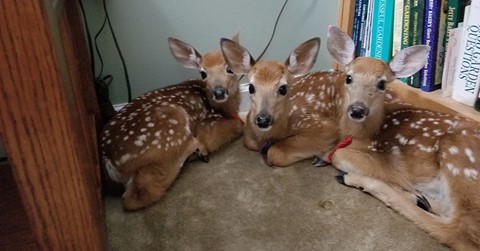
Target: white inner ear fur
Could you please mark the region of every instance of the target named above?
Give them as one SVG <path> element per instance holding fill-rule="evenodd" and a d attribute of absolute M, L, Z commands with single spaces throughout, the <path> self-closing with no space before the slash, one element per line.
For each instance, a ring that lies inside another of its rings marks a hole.
<path fill-rule="evenodd" d="M 293 52 L 290 54 L 289 61 L 290 66 L 294 67 L 297 66 L 297 55 Z"/>
<path fill-rule="evenodd" d="M 243 58 L 242 63 L 245 69 L 249 69 L 250 67 L 251 59 L 250 61 L 251 57 L 250 54 L 246 51 L 244 51 L 243 54 Z"/>

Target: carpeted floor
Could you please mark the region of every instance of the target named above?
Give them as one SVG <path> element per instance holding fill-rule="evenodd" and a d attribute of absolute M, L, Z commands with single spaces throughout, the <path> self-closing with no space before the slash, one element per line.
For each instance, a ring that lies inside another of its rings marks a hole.
<path fill-rule="evenodd" d="M 303 161 L 287 168 L 272 168 L 264 165 L 259 153 L 248 151 L 243 145 L 240 139 L 216 153 L 211 155 L 209 164 L 196 161 L 188 163 L 174 185 L 160 202 L 145 210 L 133 213 L 125 213 L 122 208 L 120 198 L 106 197 L 108 241 L 110 250 L 243 250 L 423 250 L 448 250 L 412 223 L 371 196 L 355 189 L 346 187 L 337 183 L 334 177 L 338 172 L 331 167 L 314 168 L 309 161 Z"/>

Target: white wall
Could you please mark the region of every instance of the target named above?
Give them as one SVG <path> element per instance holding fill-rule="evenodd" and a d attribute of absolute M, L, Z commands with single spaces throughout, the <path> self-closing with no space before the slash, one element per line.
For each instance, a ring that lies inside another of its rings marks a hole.
<path fill-rule="evenodd" d="M 112 23 L 128 67 L 134 97 L 153 89 L 199 76 L 196 71 L 182 68 L 172 57 L 168 48 L 167 41 L 168 36 L 174 36 L 193 45 L 201 53 L 219 48 L 219 38 L 230 37 L 240 31 L 240 43 L 251 51 L 254 58 L 259 55 L 269 40 L 276 18 L 284 1 L 280 0 L 205 0 L 201 1 L 187 0 L 140 0 L 136 1 L 114 0 L 106 0 Z M 327 25 L 336 23 L 338 8 L 338 1 L 328 0 L 289 0 L 280 20 L 275 37 L 263 59 L 276 59 L 284 61 L 291 50 L 302 42 L 315 36 L 321 37 L 322 41 L 321 50 L 314 70 L 329 69 L 333 64 L 325 48 Z M 108 29 L 99 38 L 99 48 L 103 55 L 105 63 L 104 73 L 114 75 L 114 81 L 110 90 L 113 103 L 127 102 L 125 82 L 121 65 Z M 87 14 L 92 36 L 96 33 L 103 19 L 102 0 L 83 0 Z"/>

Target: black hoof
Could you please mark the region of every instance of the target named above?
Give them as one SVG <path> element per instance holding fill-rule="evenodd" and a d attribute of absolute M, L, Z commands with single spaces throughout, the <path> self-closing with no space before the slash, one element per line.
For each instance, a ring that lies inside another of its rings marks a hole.
<path fill-rule="evenodd" d="M 335 176 L 336 181 L 341 184 L 344 185 L 346 185 L 345 182 L 344 178 L 345 174 L 343 173 L 340 174 Z"/>
<path fill-rule="evenodd" d="M 428 212 L 432 212 L 432 210 L 431 206 L 426 198 L 422 195 L 417 195 L 417 206 Z"/>
<path fill-rule="evenodd" d="M 321 157 L 316 156 L 312 162 L 312 164 L 316 167 L 323 167 L 328 165 L 331 164 L 327 162 L 320 158 Z"/>
<path fill-rule="evenodd" d="M 207 155 L 201 155 L 200 153 L 199 157 L 203 162 L 208 163 L 209 161 L 209 156 Z"/>

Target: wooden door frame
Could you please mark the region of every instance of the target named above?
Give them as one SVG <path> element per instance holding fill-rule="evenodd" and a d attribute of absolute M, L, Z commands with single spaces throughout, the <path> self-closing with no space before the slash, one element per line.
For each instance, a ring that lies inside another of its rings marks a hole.
<path fill-rule="evenodd" d="M 22 201 L 35 237 L 38 248 L 44 250 L 100 250 L 105 248 L 105 231 L 103 207 L 101 198 L 98 160 L 95 129 L 96 101 L 88 65 L 87 53 L 76 1 L 66 1 L 32 0 L 30 1 L 2 1 L 0 8 L 0 17 L 2 24 L 0 31 L 0 131 Z"/>

